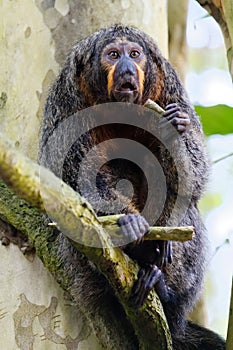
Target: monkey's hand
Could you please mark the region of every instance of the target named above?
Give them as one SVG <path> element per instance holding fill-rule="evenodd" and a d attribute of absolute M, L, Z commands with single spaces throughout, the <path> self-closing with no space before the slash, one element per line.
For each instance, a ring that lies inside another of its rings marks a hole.
<path fill-rule="evenodd" d="M 123 232 L 125 237 L 128 242 L 134 242 L 139 245 L 145 234 L 148 233 L 150 228 L 148 223 L 144 217 L 138 214 L 128 214 L 121 217 L 117 220 L 117 223 L 120 227 Z M 154 247 L 154 255 L 153 262 L 161 268 L 172 262 L 172 241 L 153 241 Z"/>
<path fill-rule="evenodd" d="M 174 125 L 178 132 L 182 133 L 187 130 L 187 128 L 190 123 L 190 119 L 187 113 L 181 111 L 180 107 L 175 103 L 171 103 L 173 104 L 168 104 L 165 109 L 165 112 L 163 113 L 163 117 L 165 117 L 167 121 L 168 121 L 173 125 Z"/>
<path fill-rule="evenodd" d="M 169 297 L 167 287 L 165 283 L 164 276 L 161 270 L 155 265 L 150 265 L 140 269 L 138 274 L 138 278 L 133 287 L 130 299 L 130 302 L 137 307 L 141 307 L 144 303 L 150 291 L 154 288 L 158 295 L 162 303 L 168 301 Z"/>
<path fill-rule="evenodd" d="M 149 232 L 149 225 L 145 218 L 143 216 L 136 214 L 128 214 L 121 217 L 117 220 L 117 224 L 119 225 L 125 236 L 129 243 L 130 242 L 134 242 L 132 241 L 140 242 L 144 235 L 148 232 Z"/>

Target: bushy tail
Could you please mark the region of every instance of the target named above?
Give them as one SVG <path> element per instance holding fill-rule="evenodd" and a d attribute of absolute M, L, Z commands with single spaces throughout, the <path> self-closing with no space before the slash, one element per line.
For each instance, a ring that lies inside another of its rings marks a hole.
<path fill-rule="evenodd" d="M 210 330 L 195 324 L 191 322 L 187 322 L 185 330 L 185 334 L 181 337 L 182 336 L 173 336 L 173 349 L 176 350 L 225 350 L 226 346 L 225 341 L 217 334 Z"/>

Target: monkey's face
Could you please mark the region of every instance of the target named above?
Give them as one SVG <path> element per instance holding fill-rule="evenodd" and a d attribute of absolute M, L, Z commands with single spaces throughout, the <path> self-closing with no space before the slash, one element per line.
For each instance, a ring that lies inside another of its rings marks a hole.
<path fill-rule="evenodd" d="M 146 62 L 146 57 L 141 46 L 137 43 L 128 41 L 124 39 L 119 39 L 111 43 L 104 48 L 101 59 L 101 63 L 107 75 L 107 87 L 108 95 L 111 101 L 136 103 L 140 103 L 142 98 L 144 82 L 144 70 Z"/>

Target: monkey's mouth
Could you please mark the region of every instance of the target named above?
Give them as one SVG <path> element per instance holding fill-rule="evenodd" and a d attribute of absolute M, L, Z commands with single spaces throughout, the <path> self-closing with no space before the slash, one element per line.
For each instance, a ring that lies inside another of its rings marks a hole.
<path fill-rule="evenodd" d="M 125 82 L 127 83 L 124 83 L 119 87 L 115 90 L 118 92 L 129 93 L 133 93 L 131 92 L 137 91 L 137 87 L 130 82 Z"/>
<path fill-rule="evenodd" d="M 138 88 L 137 84 L 129 81 L 127 81 L 116 87 L 115 88 L 113 94 L 116 100 L 120 102 L 129 102 L 133 103 L 137 99 L 139 91 Z"/>

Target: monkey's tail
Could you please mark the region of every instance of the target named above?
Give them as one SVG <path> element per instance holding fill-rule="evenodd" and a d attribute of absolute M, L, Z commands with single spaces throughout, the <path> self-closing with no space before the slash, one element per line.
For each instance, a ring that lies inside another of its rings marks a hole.
<path fill-rule="evenodd" d="M 182 337 L 180 336 L 173 336 L 173 349 L 176 350 L 226 350 L 226 344 L 223 338 L 222 338 L 217 334 L 210 330 L 198 325 L 188 321 L 185 329 L 185 333 Z"/>

